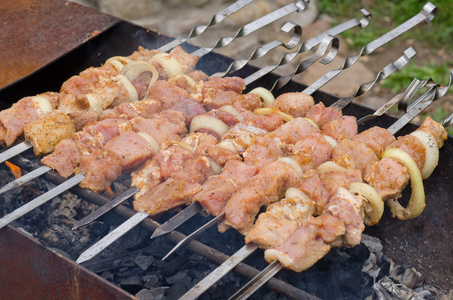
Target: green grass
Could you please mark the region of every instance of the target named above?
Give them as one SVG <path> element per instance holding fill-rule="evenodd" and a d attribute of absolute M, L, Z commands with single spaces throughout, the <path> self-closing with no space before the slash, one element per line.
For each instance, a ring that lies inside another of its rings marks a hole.
<path fill-rule="evenodd" d="M 378 0 L 360 1 L 347 0 L 339 1 L 334 3 L 329 0 L 318 0 L 318 8 L 321 13 L 325 13 L 334 18 L 336 25 L 346 20 L 354 17 L 358 18 L 361 16 L 360 9 L 365 7 L 373 16 L 371 22 L 365 29 L 348 31 L 344 35 L 347 39 L 352 50 L 358 50 L 369 42 L 406 21 L 420 12 L 423 7 L 428 1 L 410 0 L 390 1 Z M 420 24 L 402 36 L 403 39 L 413 38 L 423 42 L 436 48 L 441 48 L 445 46 L 448 50 L 453 50 L 453 43 L 450 42 L 453 35 L 453 1 L 449 0 L 433 0 L 431 1 L 437 8 L 437 13 L 433 20 L 428 24 Z"/>

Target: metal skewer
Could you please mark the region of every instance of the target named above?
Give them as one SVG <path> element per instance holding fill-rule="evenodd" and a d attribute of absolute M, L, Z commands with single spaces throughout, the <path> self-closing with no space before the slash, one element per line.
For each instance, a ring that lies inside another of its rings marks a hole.
<path fill-rule="evenodd" d="M 18 187 L 30 181 L 31 180 L 36 178 L 50 171 L 51 169 L 52 168 L 46 166 L 42 166 L 13 181 L 10 182 L 4 186 L 0 189 L 0 195 L 8 191 Z"/>
<path fill-rule="evenodd" d="M 208 28 L 217 24 L 221 22 L 228 17 L 254 1 L 255 0 L 241 0 L 234 3 L 223 10 L 214 15 L 206 25 L 200 25 L 193 28 L 186 38 L 178 38 L 167 44 L 159 48 L 158 51 L 162 52 L 166 52 L 183 43 L 190 39 L 198 36 L 205 32 Z"/>

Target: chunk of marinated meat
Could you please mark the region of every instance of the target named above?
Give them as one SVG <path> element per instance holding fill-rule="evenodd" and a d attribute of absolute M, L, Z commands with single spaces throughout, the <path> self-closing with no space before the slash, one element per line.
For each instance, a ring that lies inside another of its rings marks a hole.
<path fill-rule="evenodd" d="M 54 152 L 42 158 L 41 161 L 44 165 L 46 165 L 50 167 L 56 171 L 62 176 L 66 178 L 72 175 L 75 168 L 79 165 L 80 161 L 82 155 L 73 139 L 64 139 L 55 146 Z"/>
<path fill-rule="evenodd" d="M 270 105 L 270 107 L 279 109 L 281 111 L 290 115 L 297 118 L 300 117 L 305 117 L 309 108 L 315 104 L 313 99 L 310 95 L 298 92 L 291 93 L 285 93 L 277 97 Z"/>
<path fill-rule="evenodd" d="M 319 129 L 312 125 L 310 122 L 303 118 L 297 118 L 290 121 L 281 126 L 274 131 L 275 136 L 279 138 L 283 141 L 288 144 L 294 144 L 301 139 L 306 136 L 314 133 L 318 133 Z"/>
<path fill-rule="evenodd" d="M 186 75 L 190 77 L 196 82 L 205 81 L 209 80 L 209 76 L 207 74 L 200 70 L 194 70 L 194 71 L 187 74 Z"/>
<path fill-rule="evenodd" d="M 89 152 L 95 149 L 102 149 L 108 141 L 119 135 L 124 132 L 132 130 L 132 127 L 129 121 L 125 119 L 107 119 L 85 126 L 83 130 L 75 133 L 73 136 L 73 138 L 81 150 L 83 149 Z"/>
<path fill-rule="evenodd" d="M 54 150 L 55 145 L 64 139 L 71 138 L 75 132 L 75 128 L 73 120 L 67 116 L 63 111 L 53 111 L 46 114 L 40 118 L 25 125 L 24 128 L 24 139 L 30 141 L 33 146 L 34 154 L 37 156 L 50 153 Z"/>
<path fill-rule="evenodd" d="M 398 138 L 395 142 L 388 146 L 388 148 L 398 148 L 404 151 L 410 155 L 413 159 L 417 165 L 420 171 L 422 169 L 425 163 L 426 151 L 424 145 L 417 137 L 410 135 L 406 135 Z"/>
<path fill-rule="evenodd" d="M 310 119 L 314 121 L 318 126 L 322 128 L 324 125 L 335 120 L 336 120 L 340 119 L 343 115 L 340 111 L 331 107 L 326 108 L 324 104 L 321 102 L 310 107 L 305 117 Z"/>
<path fill-rule="evenodd" d="M 274 162 L 280 157 L 284 156 L 284 149 L 285 145 L 277 138 L 270 135 L 257 136 L 254 141 L 247 149 L 243 154 L 244 162 L 250 165 L 254 165 L 260 170 L 264 168 L 270 163 Z"/>
<path fill-rule="evenodd" d="M 361 239 L 361 235 L 365 227 L 363 220 L 364 213 L 363 210 L 363 201 L 349 192 L 347 189 L 339 187 L 333 195 L 324 209 L 323 214 L 329 214 L 341 220 L 345 228 L 345 232 L 341 239 L 332 240 L 331 244 L 337 247 L 348 247 L 360 244 Z"/>
<path fill-rule="evenodd" d="M 58 93 L 47 93 L 34 96 L 26 97 L 13 104 L 10 108 L 0 111 L 0 122 L 5 130 L 3 141 L 8 147 L 15 142 L 17 138 L 23 134 L 25 124 L 29 123 L 43 116 L 47 112 L 38 102 L 41 101 L 48 102 L 53 110 L 56 107 L 59 95 Z"/>
<path fill-rule="evenodd" d="M 99 117 L 100 120 L 117 118 L 126 119 L 132 119 L 137 117 L 150 118 L 155 114 L 161 111 L 161 103 L 155 100 L 141 100 L 143 101 L 129 102 L 121 103 L 121 104 L 111 109 L 104 110 Z"/>
<path fill-rule="evenodd" d="M 222 141 L 226 141 L 231 142 L 240 155 L 254 142 L 255 137 L 265 135 L 268 131 L 253 126 L 242 123 L 237 123 L 236 125 L 232 126 L 226 134 L 222 137 Z"/>
<path fill-rule="evenodd" d="M 218 142 L 216 138 L 209 134 L 201 132 L 192 132 L 183 138 L 183 142 L 189 145 L 194 149 L 196 157 L 197 156 L 208 155 L 208 150 L 216 145 Z"/>
<path fill-rule="evenodd" d="M 424 119 L 424 120 L 422 124 L 419 128 L 419 129 L 428 133 L 434 136 L 434 138 L 435 138 L 439 148 L 443 146 L 445 140 L 447 140 L 448 135 L 446 130 L 444 126 L 439 123 L 436 122 L 428 116 Z"/>
<path fill-rule="evenodd" d="M 85 110 L 81 111 L 73 111 L 66 114 L 73 120 L 76 132 L 81 130 L 87 125 L 93 124 L 98 121 L 98 113 L 94 111 L 90 110 Z"/>
<path fill-rule="evenodd" d="M 369 147 L 365 144 L 361 142 L 348 139 L 342 139 L 333 150 L 332 155 L 332 160 L 338 164 L 348 169 L 358 169 L 363 174 L 367 165 L 371 163 L 380 160 L 376 154 L 373 149 Z"/>
<path fill-rule="evenodd" d="M 260 247 L 265 249 L 277 247 L 287 241 L 290 237 L 299 227 L 299 223 L 301 223 L 307 218 L 312 215 L 315 209 L 313 201 L 310 200 L 307 195 L 303 193 L 300 197 L 285 198 L 277 202 L 270 205 L 265 212 L 259 215 L 252 229 L 247 234 L 245 237 L 245 243 L 256 243 L 260 245 Z"/>
<path fill-rule="evenodd" d="M 356 118 L 353 116 L 344 116 L 339 119 L 331 121 L 322 126 L 322 133 L 329 136 L 333 138 L 338 142 L 343 139 L 350 139 L 355 136 L 358 132 L 358 128 L 356 122 Z"/>
<path fill-rule="evenodd" d="M 298 228 L 285 243 L 275 248 L 267 249 L 264 254 L 265 260 L 269 263 L 278 260 L 283 266 L 296 272 L 301 272 L 308 269 L 329 252 L 332 247 L 322 239 L 322 223 L 318 221 L 320 217 L 316 218 L 309 218 L 307 222 L 304 223 L 302 227 Z M 332 229 L 339 233 L 337 234 L 342 234 L 342 223 L 337 218 L 336 222 L 330 222 L 332 225 Z"/>
<path fill-rule="evenodd" d="M 216 216 L 223 212 L 225 205 L 235 191 L 239 188 L 252 177 L 258 173 L 256 167 L 251 166 L 239 161 L 233 160 L 227 162 L 219 175 L 210 177 L 202 186 L 202 190 L 193 197 L 193 202 L 199 202 L 207 212 L 215 216 Z"/>
<path fill-rule="evenodd" d="M 354 182 L 363 182 L 362 175 L 359 169 L 355 169 L 353 170 L 349 170 L 345 172 L 333 172 L 321 173 L 320 176 L 325 187 L 329 192 L 331 196 L 337 191 L 339 187 L 346 189 L 349 189 L 349 185 Z"/>
<path fill-rule="evenodd" d="M 0 121 L 0 147 L 5 147 L 6 145 L 5 140 L 6 130 L 2 124 L 1 123 Z"/>
<path fill-rule="evenodd" d="M 137 50 L 132 53 L 132 54 L 127 57 L 131 59 L 131 60 L 138 61 L 148 61 L 155 55 L 161 52 L 157 50 L 151 50 L 144 48 L 141 46 L 139 46 Z"/>
<path fill-rule="evenodd" d="M 232 126 L 239 122 L 238 121 L 233 114 L 230 113 L 222 110 L 220 109 L 213 109 L 203 114 L 206 115 L 211 116 L 223 122 L 229 126 Z"/>
<path fill-rule="evenodd" d="M 147 93 L 146 99 L 151 100 L 155 100 L 160 102 L 163 109 L 168 109 L 177 104 L 182 100 L 189 97 L 189 93 L 184 89 L 174 85 L 164 80 L 158 80 L 150 87 Z"/>
<path fill-rule="evenodd" d="M 256 216 L 262 206 L 266 206 L 282 198 L 286 189 L 297 184 L 300 179 L 301 174 L 286 162 L 278 161 L 268 165 L 252 178 L 240 189 L 235 193 L 227 203 L 225 207 L 225 224 L 234 228 L 245 235 L 252 227 Z"/>
<path fill-rule="evenodd" d="M 118 75 L 118 71 L 110 69 L 104 68 L 99 68 L 91 67 L 81 72 L 79 75 L 73 76 L 64 82 L 61 87 L 60 92 L 62 93 L 74 95 L 85 95 L 91 93 L 94 86 L 98 85 L 98 83 L 102 77 L 108 78 Z"/>
<path fill-rule="evenodd" d="M 113 155 L 120 161 L 123 172 L 128 173 L 136 169 L 141 166 L 144 162 L 151 158 L 155 153 L 153 148 L 145 138 L 136 133 L 132 131 L 128 131 L 114 138 L 107 143 L 104 147 L 105 150 L 110 152 Z"/>
<path fill-rule="evenodd" d="M 250 111 L 246 110 L 242 110 L 239 114 L 235 116 L 236 123 L 242 123 L 246 124 L 265 130 L 269 132 L 277 129 L 284 124 L 283 120 L 281 115 L 274 113 L 267 115 L 257 115 Z"/>
<path fill-rule="evenodd" d="M 89 189 L 95 192 L 100 193 L 106 190 L 110 186 L 112 182 L 116 180 L 122 171 L 121 166 L 121 162 L 113 155 L 107 151 L 98 149 L 92 151 L 94 152 L 83 154 L 81 157 L 79 166 L 74 171 L 75 174 L 82 174 L 85 176 L 84 180 L 80 183 L 80 187 Z"/>
<path fill-rule="evenodd" d="M 376 190 L 378 194 L 383 200 L 396 199 L 401 197 L 401 193 L 407 185 L 409 181 L 409 176 L 407 168 L 393 159 L 385 158 L 377 162 L 374 162 L 367 166 L 364 175 L 364 180 Z"/>
<path fill-rule="evenodd" d="M 332 153 L 333 149 L 332 145 L 328 142 L 324 136 L 319 133 L 314 133 L 304 137 L 295 144 L 291 149 L 292 157 L 298 161 L 301 166 L 303 171 L 306 172 L 309 170 L 315 169 L 323 163 L 332 159 Z"/>
<path fill-rule="evenodd" d="M 130 120 L 132 126 L 132 130 L 136 132 L 143 132 L 147 133 L 152 136 L 159 145 L 167 141 L 176 141 L 181 140 L 181 137 L 185 135 L 187 131 L 184 120 L 184 116 L 179 112 L 167 110 L 168 111 L 163 111 L 153 116 L 153 118 L 149 119 L 142 118 L 140 117 Z"/>
<path fill-rule="evenodd" d="M 153 215 L 184 204 L 190 203 L 193 196 L 201 190 L 201 184 L 208 178 L 214 174 L 208 159 L 205 157 L 198 157 L 186 162 L 181 170 L 177 172 L 171 177 L 151 190 L 144 193 L 134 195 L 134 209 L 138 211 L 143 211 L 149 214 Z"/>
<path fill-rule="evenodd" d="M 246 93 L 248 94 L 243 94 L 231 104 L 234 107 L 239 110 L 239 111 L 244 110 L 254 111 L 255 109 L 263 107 L 264 105 L 259 95 L 252 93 Z"/>
<path fill-rule="evenodd" d="M 208 149 L 207 152 L 207 156 L 212 159 L 218 164 L 221 166 L 225 165 L 228 162 L 234 160 L 238 161 L 242 161 L 242 157 L 235 151 L 223 148 L 217 145 L 214 145 L 214 146 Z"/>
<path fill-rule="evenodd" d="M 180 46 L 176 46 L 176 47 L 172 49 L 169 53 L 172 57 L 176 59 L 179 63 L 180 64 L 184 74 L 186 74 L 193 71 L 199 59 L 199 56 L 192 55 L 183 50 L 184 49 Z"/>
<path fill-rule="evenodd" d="M 207 110 L 217 109 L 225 105 L 232 104 L 240 98 L 242 92 L 245 88 L 245 84 L 244 80 L 238 77 L 226 77 L 222 78 L 216 77 L 197 85 L 194 92 L 197 96 L 194 95 L 198 101 L 202 102 L 206 109 Z"/>
<path fill-rule="evenodd" d="M 156 155 L 152 159 L 147 161 L 138 169 L 131 173 L 131 186 L 141 189 L 136 196 L 146 193 L 151 190 L 156 186 L 169 178 L 173 174 L 181 169 L 185 161 L 192 159 L 195 157 L 194 153 L 181 145 L 180 143 L 166 143 Z"/>
<path fill-rule="evenodd" d="M 242 94 L 242 92 L 246 87 L 245 81 L 239 77 L 214 77 L 209 80 L 203 83 L 202 88 L 202 92 L 205 93 L 216 90 L 223 91 L 231 91 L 237 94 Z"/>
<path fill-rule="evenodd" d="M 277 260 L 285 267 L 297 272 L 303 271 L 309 268 L 330 251 L 331 247 L 350 246 L 359 244 L 364 227 L 362 217 L 362 201 L 355 197 L 345 189 L 339 188 L 332 198 L 321 216 L 315 218 L 310 216 L 294 233 L 285 243 L 277 247 L 265 251 L 265 259 L 270 263 Z"/>
<path fill-rule="evenodd" d="M 379 158 L 385 149 L 388 146 L 396 140 L 392 133 L 387 130 L 387 129 L 380 127 L 375 126 L 360 133 L 353 137 L 352 140 L 360 142 L 366 145 L 372 149 Z"/>
<path fill-rule="evenodd" d="M 305 193 L 315 204 L 315 214 L 320 215 L 325 205 L 329 200 L 330 196 L 330 193 L 324 185 L 319 172 L 315 170 L 310 170 L 302 175 L 301 179 L 296 187 Z"/>
<path fill-rule="evenodd" d="M 172 106 L 171 109 L 175 111 L 181 112 L 185 118 L 185 122 L 186 126 L 189 126 L 193 118 L 198 115 L 204 114 L 207 112 L 206 111 L 203 105 L 197 101 L 191 98 L 182 98 L 180 101 Z"/>

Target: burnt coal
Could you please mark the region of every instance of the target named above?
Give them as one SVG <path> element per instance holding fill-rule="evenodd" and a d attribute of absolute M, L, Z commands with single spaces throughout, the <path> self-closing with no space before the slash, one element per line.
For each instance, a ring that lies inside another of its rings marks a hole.
<path fill-rule="evenodd" d="M 143 271 L 147 270 L 149 266 L 153 263 L 155 259 L 151 256 L 150 256 L 139 255 L 134 258 L 134 261 L 138 267 L 140 267 Z"/>

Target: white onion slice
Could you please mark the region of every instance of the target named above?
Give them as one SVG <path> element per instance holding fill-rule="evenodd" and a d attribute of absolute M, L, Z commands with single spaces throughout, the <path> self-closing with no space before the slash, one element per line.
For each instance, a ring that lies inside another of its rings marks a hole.
<path fill-rule="evenodd" d="M 285 192 L 285 198 L 303 198 L 307 195 L 299 189 L 294 187 L 289 187 Z"/>
<path fill-rule="evenodd" d="M 145 132 L 138 132 L 137 134 L 144 138 L 149 144 L 152 148 L 154 152 L 154 154 L 157 154 L 159 152 L 160 148 L 160 146 L 154 138 L 149 134 Z"/>
<path fill-rule="evenodd" d="M 294 118 L 294 117 L 290 115 L 280 111 L 279 109 L 275 108 L 267 107 L 263 107 L 265 108 L 258 108 L 254 110 L 254 113 L 257 115 L 269 115 L 273 113 L 280 114 L 278 115 L 282 116 L 283 121 L 287 122 L 293 120 Z"/>
<path fill-rule="evenodd" d="M 424 146 L 425 150 L 425 160 L 423 168 L 420 171 L 423 179 L 428 178 L 432 173 L 438 164 L 439 158 L 439 148 L 435 138 L 430 134 L 424 131 L 420 130 L 416 130 L 410 134 L 416 137 L 421 141 Z"/>
<path fill-rule="evenodd" d="M 190 132 L 193 132 L 202 129 L 206 129 L 215 132 L 220 138 L 228 132 L 229 128 L 229 126 L 220 120 L 214 117 L 206 115 L 198 115 L 193 118 L 190 125 Z"/>
<path fill-rule="evenodd" d="M 314 121 L 308 118 L 302 118 L 308 122 L 314 127 L 318 129 L 320 129 L 319 125 L 314 122 Z"/>
<path fill-rule="evenodd" d="M 240 115 L 239 114 L 240 112 L 234 107 L 230 105 L 225 105 L 221 107 L 220 106 L 219 110 L 229 113 L 234 116 Z"/>
<path fill-rule="evenodd" d="M 180 78 L 185 78 L 187 81 L 189 85 L 192 89 L 196 86 L 196 84 L 195 80 L 191 77 L 187 75 L 183 74 L 178 74 L 180 75 L 177 75 L 168 80 L 169 83 L 171 83 L 179 79 Z"/>
<path fill-rule="evenodd" d="M 179 141 L 178 144 L 180 146 L 184 149 L 185 149 L 192 153 L 195 153 L 195 149 L 192 146 L 185 142 L 181 141 Z"/>
<path fill-rule="evenodd" d="M 358 195 L 365 198 L 365 206 L 364 210 L 365 212 L 364 223 L 368 226 L 372 226 L 378 223 L 382 216 L 384 211 L 384 203 L 379 195 L 375 189 L 366 183 L 355 182 L 350 184 L 349 188 L 349 192 L 355 195 Z"/>
<path fill-rule="evenodd" d="M 123 75 L 132 83 L 137 77 L 146 72 L 150 72 L 152 75 L 147 90 L 158 80 L 159 76 L 159 74 L 156 68 L 150 64 L 143 61 L 133 61 L 125 66 L 122 70 L 121 73 Z"/>
<path fill-rule="evenodd" d="M 270 105 L 275 99 L 275 98 L 271 92 L 269 90 L 262 87 L 258 87 L 249 92 L 250 93 L 257 94 L 262 100 L 265 105 Z"/>
<path fill-rule="evenodd" d="M 331 148 L 335 148 L 337 144 L 336 140 L 331 137 L 327 135 L 323 135 L 323 136 L 328 143 L 333 147 Z"/>
<path fill-rule="evenodd" d="M 220 165 L 211 158 L 208 158 L 208 159 L 210 163 L 211 167 L 215 174 L 219 175 L 220 174 L 222 170 L 222 166 Z"/>
<path fill-rule="evenodd" d="M 238 152 L 234 144 L 231 140 L 227 139 L 226 139 L 217 144 L 217 146 L 221 148 L 232 152 L 233 153 L 238 153 Z"/>
<path fill-rule="evenodd" d="M 38 114 L 41 115 L 45 113 L 50 112 L 53 110 L 52 105 L 48 99 L 44 97 L 40 96 L 34 96 L 32 97 L 35 108 L 38 110 Z"/>
<path fill-rule="evenodd" d="M 107 59 L 106 63 L 108 63 L 112 64 L 117 71 L 120 72 L 124 67 L 124 66 L 133 61 L 130 58 L 122 56 L 115 56 L 108 59 Z"/>
<path fill-rule="evenodd" d="M 328 161 L 323 163 L 319 166 L 318 165 L 317 171 L 321 173 L 336 172 L 347 172 L 347 169 L 332 161 Z"/>
<path fill-rule="evenodd" d="M 130 102 L 134 102 L 138 100 L 138 94 L 136 89 L 133 85 L 129 80 L 128 78 L 121 74 L 120 74 L 115 77 L 116 81 L 117 80 L 121 83 L 128 93 L 129 94 Z"/>
<path fill-rule="evenodd" d="M 281 157 L 277 160 L 287 163 L 289 165 L 297 172 L 301 175 L 303 174 L 303 171 L 301 167 L 298 163 L 297 161 L 292 158 L 288 157 Z"/>
<path fill-rule="evenodd" d="M 100 100 L 98 95 L 94 94 L 86 94 L 86 97 L 89 102 L 90 106 L 90 110 L 94 111 L 99 114 L 100 114 L 103 112 L 102 101 Z"/>
<path fill-rule="evenodd" d="M 149 60 L 149 64 L 150 63 L 154 62 L 159 64 L 165 69 L 167 73 L 169 78 L 173 77 L 177 75 L 183 74 L 183 70 L 182 67 L 178 61 L 168 53 L 159 53 L 155 55 Z"/>
<path fill-rule="evenodd" d="M 405 208 L 396 200 L 392 199 L 388 200 L 387 203 L 393 213 L 398 219 L 403 220 L 414 218 L 420 215 L 424 209 L 425 205 L 425 196 L 423 183 L 421 173 L 412 157 L 404 151 L 398 148 L 389 148 L 382 153 L 382 158 L 390 158 L 394 159 L 405 166 L 408 170 L 410 176 L 412 193 L 407 207 Z"/>

